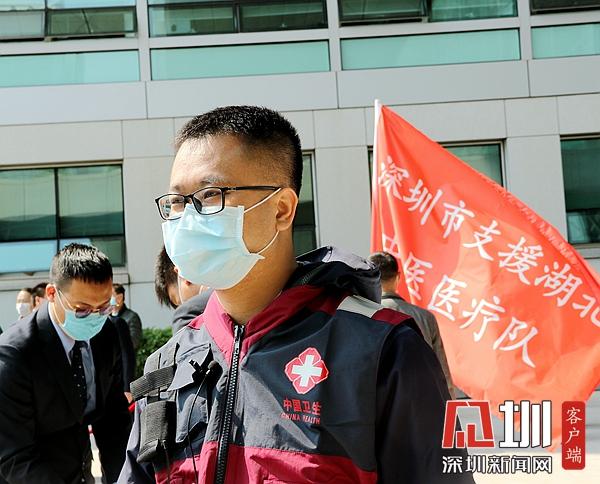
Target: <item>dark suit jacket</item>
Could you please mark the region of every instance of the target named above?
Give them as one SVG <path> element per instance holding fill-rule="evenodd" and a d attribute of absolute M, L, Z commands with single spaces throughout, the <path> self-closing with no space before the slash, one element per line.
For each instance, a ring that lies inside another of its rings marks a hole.
<path fill-rule="evenodd" d="M 122 359 L 123 383 L 123 392 L 130 392 L 130 383 L 135 379 L 136 357 L 129 328 L 126 322 L 118 316 L 113 316 L 109 316 L 109 321 L 115 326 L 118 336 Z"/>
<path fill-rule="evenodd" d="M 173 314 L 172 326 L 173 334 L 177 333 L 182 328 L 188 325 L 191 321 L 204 312 L 209 299 L 213 292 L 213 290 L 206 290 L 201 293 L 192 297 L 180 305 Z"/>
<path fill-rule="evenodd" d="M 89 460 L 91 449 L 87 425 L 92 425 L 104 473 L 109 482 L 115 482 L 123 464 L 130 425 L 127 403 L 123 393 L 121 358 L 117 334 L 112 324 L 105 324 L 102 331 L 90 341 L 95 366 L 96 390 L 96 410 L 84 417 L 82 404 L 76 393 L 69 363 L 63 347 L 49 317 L 48 307 L 45 303 L 39 310 L 21 320 L 0 336 L 0 475 L 10 484 L 73 484 L 82 480 L 82 468 Z"/>

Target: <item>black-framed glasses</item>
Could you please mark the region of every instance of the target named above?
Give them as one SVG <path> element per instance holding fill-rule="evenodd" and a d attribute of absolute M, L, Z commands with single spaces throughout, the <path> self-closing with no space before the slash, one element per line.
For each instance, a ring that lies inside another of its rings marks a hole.
<path fill-rule="evenodd" d="M 239 186 L 237 187 L 208 187 L 200 189 L 188 195 L 176 194 L 166 194 L 155 199 L 161 218 L 165 220 L 175 220 L 181 218 L 187 203 L 192 203 L 197 212 L 202 215 L 213 215 L 222 211 L 225 206 L 225 194 L 234 191 L 257 190 L 266 190 L 275 191 L 281 187 L 269 186 Z"/>
<path fill-rule="evenodd" d="M 81 308 L 73 305 L 62 291 L 58 290 L 57 291 L 62 304 L 62 298 L 68 303 L 69 309 L 75 313 L 75 317 L 79 319 L 84 318 L 88 316 L 93 313 L 98 313 L 103 316 L 107 316 L 114 310 L 114 306 L 110 303 L 102 307 L 97 309 L 85 308 Z"/>

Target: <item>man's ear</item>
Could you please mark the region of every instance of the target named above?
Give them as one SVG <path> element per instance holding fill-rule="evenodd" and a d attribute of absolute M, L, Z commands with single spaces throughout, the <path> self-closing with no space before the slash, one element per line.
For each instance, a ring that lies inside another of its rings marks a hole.
<path fill-rule="evenodd" d="M 55 286 L 52 284 L 48 284 L 46 287 L 45 291 L 46 297 L 50 302 L 54 302 L 56 295 L 57 290 Z M 36 306 L 40 304 L 41 303 L 41 299 L 39 296 L 35 296 L 35 302 Z"/>
<path fill-rule="evenodd" d="M 292 226 L 299 201 L 298 196 L 292 188 L 283 188 L 280 194 L 277 206 L 277 213 L 276 218 L 277 230 L 281 232 L 290 229 Z"/>

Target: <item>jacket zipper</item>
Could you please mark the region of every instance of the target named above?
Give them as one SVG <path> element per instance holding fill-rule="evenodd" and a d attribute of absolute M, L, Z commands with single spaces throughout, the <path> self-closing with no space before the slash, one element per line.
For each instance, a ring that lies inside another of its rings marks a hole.
<path fill-rule="evenodd" d="M 234 324 L 234 340 L 231 365 L 228 380 L 226 392 L 226 402 L 219 440 L 215 477 L 214 484 L 224 484 L 227 467 L 228 451 L 229 445 L 233 412 L 235 404 L 237 391 L 237 382 L 239 370 L 239 363 L 241 344 L 244 332 L 244 326 L 238 324 Z"/>

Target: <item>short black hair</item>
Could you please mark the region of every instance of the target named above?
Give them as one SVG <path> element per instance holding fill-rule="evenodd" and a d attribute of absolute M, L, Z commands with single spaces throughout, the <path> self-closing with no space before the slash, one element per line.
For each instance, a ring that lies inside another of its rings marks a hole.
<path fill-rule="evenodd" d="M 296 130 L 286 118 L 276 111 L 264 107 L 250 106 L 228 106 L 218 108 L 204 114 L 195 117 L 184 125 L 177 135 L 175 144 L 177 151 L 185 141 L 192 139 L 201 139 L 208 136 L 229 135 L 237 137 L 250 149 L 258 149 L 270 154 L 270 159 L 265 159 L 265 167 L 269 172 L 278 175 L 299 195 L 302 182 L 303 159 L 300 140 Z"/>
<path fill-rule="evenodd" d="M 381 274 L 381 281 L 387 281 L 393 278 L 398 274 L 399 270 L 398 262 L 395 257 L 391 254 L 387 252 L 378 252 L 369 256 L 369 261 L 375 265 L 379 270 Z"/>
<path fill-rule="evenodd" d="M 157 258 L 155 266 L 155 292 L 158 300 L 161 305 L 170 307 L 174 309 L 177 307 L 169 297 L 168 287 L 178 283 L 178 277 L 173 263 L 169 257 L 164 246 L 163 246 Z"/>
<path fill-rule="evenodd" d="M 79 280 L 88 283 L 100 284 L 111 280 L 113 274 L 111 265 L 107 256 L 95 247 L 76 243 L 71 243 L 65 247 L 54 256 L 50 271 L 50 279 L 57 287 L 62 288 L 68 285 L 74 280 Z"/>
<path fill-rule="evenodd" d="M 46 282 L 42 282 L 33 287 L 32 291 L 32 295 L 35 297 L 45 298 L 46 297 L 45 293 L 46 287 L 49 284 Z"/>
<path fill-rule="evenodd" d="M 125 293 L 125 288 L 122 284 L 118 283 L 114 283 L 113 286 L 113 288 L 116 294 L 120 294 L 124 295 Z"/>
<path fill-rule="evenodd" d="M 26 292 L 33 296 L 34 296 L 33 289 L 28 287 L 21 288 L 19 292 Z"/>

